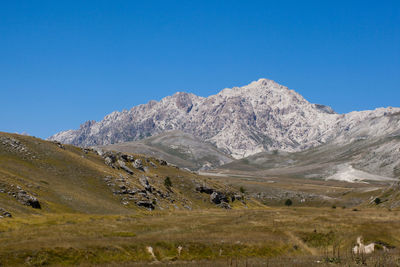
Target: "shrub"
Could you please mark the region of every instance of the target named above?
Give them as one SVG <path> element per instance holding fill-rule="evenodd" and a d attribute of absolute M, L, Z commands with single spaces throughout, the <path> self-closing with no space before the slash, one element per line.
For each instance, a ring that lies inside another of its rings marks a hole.
<path fill-rule="evenodd" d="M 169 177 L 167 176 L 164 181 L 164 185 L 168 188 L 172 187 L 172 183 Z"/>
<path fill-rule="evenodd" d="M 293 203 L 291 199 L 287 199 L 285 202 L 286 207 L 287 206 L 291 206 Z"/>
<path fill-rule="evenodd" d="M 242 194 L 244 194 L 246 191 L 241 185 L 240 189 L 239 189 Z"/>
<path fill-rule="evenodd" d="M 375 198 L 374 203 L 375 201 L 376 206 L 377 205 L 381 203 L 381 199 L 379 198 Z"/>

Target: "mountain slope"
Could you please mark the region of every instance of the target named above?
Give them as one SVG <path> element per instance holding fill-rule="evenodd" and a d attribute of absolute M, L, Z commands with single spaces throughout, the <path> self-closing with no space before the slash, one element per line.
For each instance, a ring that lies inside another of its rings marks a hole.
<path fill-rule="evenodd" d="M 232 197 L 238 192 L 224 185 L 186 171 L 170 166 L 164 161 L 158 159 L 131 154 L 107 152 L 99 154 L 95 151 L 43 140 L 36 138 L 0 132 L 0 212 L 7 211 L 13 215 L 32 213 L 77 213 L 100 214 L 128 214 L 140 209 L 158 210 L 167 209 L 193 209 L 208 208 L 218 206 L 229 207 L 242 206 L 240 201 L 232 202 Z M 203 193 L 204 188 L 208 188 L 209 194 Z M 210 193 L 215 193 L 211 198 Z"/>
<path fill-rule="evenodd" d="M 138 141 L 130 142 L 126 142 L 103 146 L 97 146 L 96 148 L 107 150 L 111 150 L 128 153 L 144 154 L 145 155 L 157 157 L 182 168 L 187 168 L 191 170 L 204 170 L 216 167 L 233 161 L 233 159 L 228 155 L 219 150 L 214 146 L 209 143 L 204 142 L 190 134 L 175 130 L 174 131 L 170 131 Z"/>
<path fill-rule="evenodd" d="M 265 176 L 286 176 L 304 178 L 332 179 L 352 182 L 356 181 L 371 180 L 392 182 L 400 178 L 400 134 L 395 136 L 375 138 L 360 138 L 348 143 L 341 143 L 337 142 L 324 145 L 298 152 L 291 153 L 285 152 L 264 152 L 223 165 L 215 172 L 228 173 L 233 172 L 251 174 Z M 398 117 L 400 120 L 400 113 Z"/>
<path fill-rule="evenodd" d="M 336 113 L 329 107 L 310 103 L 297 93 L 273 81 L 265 79 L 261 79 L 246 86 L 223 90 L 219 93 L 205 98 L 186 93 L 178 93 L 164 98 L 160 101 L 151 101 L 146 104 L 137 106 L 128 111 L 114 112 L 108 115 L 100 122 L 89 121 L 81 125 L 80 129 L 67 131 L 56 134 L 48 139 L 81 146 L 105 145 L 137 140 L 171 130 L 181 130 L 213 144 L 221 150 L 235 158 L 241 158 L 261 152 L 274 150 L 291 151 L 299 151 L 335 140 L 342 142 L 350 142 L 355 139 L 373 137 L 392 134 L 400 130 L 400 125 L 388 124 L 391 115 L 400 112 L 400 108 L 383 108 L 372 111 L 353 112 L 341 115 Z M 363 129 L 363 124 L 369 129 Z"/>

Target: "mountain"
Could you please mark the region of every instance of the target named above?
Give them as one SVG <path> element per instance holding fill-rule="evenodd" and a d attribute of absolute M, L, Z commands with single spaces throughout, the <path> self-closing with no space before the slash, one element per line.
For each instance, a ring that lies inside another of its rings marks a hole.
<path fill-rule="evenodd" d="M 144 154 L 145 155 L 157 157 L 182 168 L 187 168 L 191 170 L 204 170 L 211 169 L 216 167 L 233 161 L 233 158 L 221 151 L 211 144 L 203 141 L 190 134 L 177 130 L 173 130 L 138 141 L 118 143 L 116 144 L 101 146 L 97 146 L 96 149 L 111 150 L 128 153 Z"/>
<path fill-rule="evenodd" d="M 392 123 L 400 112 L 400 108 L 382 108 L 371 111 L 352 112 L 347 114 L 336 114 L 330 107 L 310 103 L 297 93 L 271 80 L 261 79 L 245 86 L 226 89 L 217 94 L 206 98 L 182 92 L 163 98 L 160 102 L 154 101 L 120 112 L 116 111 L 108 115 L 100 122 L 88 121 L 80 126 L 78 130 L 70 130 L 53 135 L 48 139 L 80 146 L 87 146 L 106 145 L 137 140 L 172 130 L 179 130 L 193 135 L 203 141 L 209 142 L 225 153 L 237 159 L 263 152 L 276 150 L 292 152 L 300 151 L 330 142 L 347 143 L 362 138 L 371 138 L 400 134 L 400 125 Z"/>

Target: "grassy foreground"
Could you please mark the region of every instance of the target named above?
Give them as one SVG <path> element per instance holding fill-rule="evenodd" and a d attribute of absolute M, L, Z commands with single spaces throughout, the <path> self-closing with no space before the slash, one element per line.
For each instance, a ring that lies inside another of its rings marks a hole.
<path fill-rule="evenodd" d="M 202 266 L 256 266 L 260 265 L 279 266 L 321 266 L 333 264 L 351 266 L 364 263 L 370 266 L 399 266 L 400 260 L 397 249 L 386 252 L 381 251 L 365 258 L 351 256 L 350 250 L 358 236 L 363 236 L 366 243 L 370 241 L 381 241 L 396 247 L 400 246 L 400 212 L 373 208 L 356 211 L 340 208 L 276 207 L 274 208 L 231 210 L 214 209 L 190 211 L 165 211 L 139 212 L 133 215 L 44 214 L 0 220 L 0 265 L 86 265 L 136 265 L 141 266 L 149 264 L 162 265 L 173 264 L 177 266 L 185 265 Z M 153 248 L 155 259 L 147 250 L 148 245 Z M 180 254 L 178 247 L 182 247 Z"/>

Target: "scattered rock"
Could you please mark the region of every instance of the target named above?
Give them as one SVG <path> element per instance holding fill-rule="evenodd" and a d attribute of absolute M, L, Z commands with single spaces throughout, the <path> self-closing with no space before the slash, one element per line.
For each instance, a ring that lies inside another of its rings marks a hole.
<path fill-rule="evenodd" d="M 214 193 L 215 189 L 210 188 L 204 185 L 205 186 L 198 186 L 196 187 L 196 191 L 200 192 L 201 193 L 211 194 Z"/>
<path fill-rule="evenodd" d="M 231 207 L 228 203 L 223 201 L 224 202 L 221 202 L 218 206 L 225 209 L 231 209 Z"/>
<path fill-rule="evenodd" d="M 30 158 L 32 159 L 37 158 L 32 154 L 34 153 L 27 148 L 29 147 L 27 147 L 18 140 L 10 137 L 0 136 L 0 145 L 1 145 L 5 146 L 5 150 L 11 153 L 20 153 L 25 158 Z"/>
<path fill-rule="evenodd" d="M 231 197 L 231 201 L 234 202 L 236 200 L 241 201 L 239 200 L 243 200 L 243 198 L 240 194 L 236 194 Z"/>
<path fill-rule="evenodd" d="M 94 151 L 92 149 L 88 148 L 82 148 L 82 152 L 85 154 L 87 154 L 91 151 Z"/>
<path fill-rule="evenodd" d="M 15 196 L 19 202 L 25 205 L 30 206 L 33 208 L 37 209 L 41 209 L 41 206 L 37 198 L 30 195 L 25 192 L 26 191 L 20 190 Z"/>
<path fill-rule="evenodd" d="M 132 155 L 122 154 L 121 157 L 122 159 L 128 162 L 133 162 L 135 160 L 133 156 Z"/>
<path fill-rule="evenodd" d="M 125 165 L 125 162 L 121 160 L 119 160 L 117 161 L 121 169 L 123 169 L 125 171 L 130 174 L 133 174 L 133 171 Z"/>
<path fill-rule="evenodd" d="M 143 171 L 144 171 L 143 164 L 141 159 L 137 159 L 133 162 L 133 166 L 137 169 Z"/>
<path fill-rule="evenodd" d="M 217 205 L 222 203 L 223 202 L 227 202 L 225 203 L 229 202 L 226 196 L 223 194 L 219 192 L 216 191 L 214 192 L 210 195 L 210 201 Z"/>
<path fill-rule="evenodd" d="M 151 187 L 148 180 L 148 177 L 144 176 L 141 176 L 139 179 L 140 184 L 144 187 L 146 191 L 151 191 Z"/>
<path fill-rule="evenodd" d="M 150 161 L 149 160 L 149 164 L 154 168 L 157 168 L 157 166 L 154 162 Z"/>
<path fill-rule="evenodd" d="M 51 141 L 60 148 L 65 150 L 65 148 L 63 144 L 57 141 Z"/>
<path fill-rule="evenodd" d="M 165 160 L 159 159 L 157 159 L 157 160 L 161 166 L 167 166 L 168 164 Z"/>
<path fill-rule="evenodd" d="M 12 217 L 11 213 L 7 211 L 2 208 L 0 208 L 0 218 L 4 218 L 6 217 L 10 218 Z"/>
<path fill-rule="evenodd" d="M 106 152 L 102 155 L 105 161 L 105 164 L 113 168 L 116 168 L 115 164 L 117 160 L 117 158 L 116 154 L 115 154 L 111 152 Z"/>
<path fill-rule="evenodd" d="M 152 202 L 150 201 L 139 201 L 136 203 L 139 207 L 143 207 L 146 208 L 150 210 L 154 210 L 155 207 L 154 206 Z"/>

